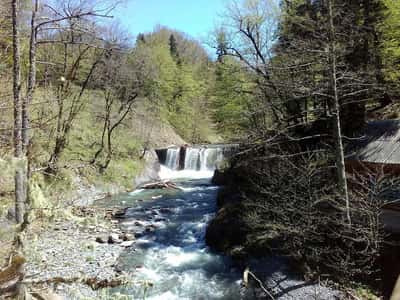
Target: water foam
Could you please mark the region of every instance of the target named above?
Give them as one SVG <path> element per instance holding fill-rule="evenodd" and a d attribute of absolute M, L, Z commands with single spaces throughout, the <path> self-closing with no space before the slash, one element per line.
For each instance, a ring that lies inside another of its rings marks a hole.
<path fill-rule="evenodd" d="M 165 180 L 184 179 L 203 179 L 212 178 L 214 171 L 210 170 L 199 171 L 187 169 L 179 171 L 173 170 L 163 165 L 160 166 L 159 176 L 161 180 Z"/>

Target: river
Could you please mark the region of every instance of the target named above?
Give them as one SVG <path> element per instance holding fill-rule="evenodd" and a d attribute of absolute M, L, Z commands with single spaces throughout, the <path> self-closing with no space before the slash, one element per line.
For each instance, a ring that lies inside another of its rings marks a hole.
<path fill-rule="evenodd" d="M 189 149 L 186 156 L 185 169 L 177 172 L 178 150 L 170 149 L 166 158 L 165 165 L 161 166 L 160 177 L 165 180 L 172 180 L 179 186 L 180 190 L 137 190 L 128 194 L 123 194 L 113 198 L 107 205 L 128 207 L 120 224 L 123 230 L 136 234 L 136 242 L 133 248 L 128 248 L 120 258 L 118 267 L 126 271 L 133 271 L 137 285 L 123 289 L 117 289 L 118 292 L 130 296 L 134 299 L 142 299 L 146 293 L 145 299 L 175 300 L 194 299 L 254 299 L 246 296 L 241 286 L 241 271 L 235 267 L 229 258 L 212 252 L 205 243 L 205 235 L 206 225 L 216 212 L 216 199 L 218 187 L 211 184 L 211 178 L 216 165 L 222 158 L 222 151 L 215 149 L 202 150 L 194 149 Z M 143 287 L 147 284 L 148 288 Z"/>
<path fill-rule="evenodd" d="M 162 179 L 174 181 L 181 189 L 145 190 L 140 189 L 128 194 L 123 194 L 106 201 L 107 205 L 127 207 L 124 217 L 120 223 L 124 231 L 136 234 L 136 243 L 125 251 L 119 260 L 118 268 L 134 274 L 135 285 L 124 288 L 113 289 L 110 293 L 127 295 L 129 299 L 191 300 L 220 299 L 255 299 L 254 291 L 244 289 L 241 284 L 243 270 L 236 267 L 230 258 L 212 252 L 205 243 L 206 225 L 216 212 L 216 199 L 218 187 L 211 184 L 211 178 L 216 165 L 223 159 L 223 152 L 217 149 L 193 150 L 187 151 L 184 170 L 178 171 L 177 168 L 179 159 L 177 149 L 168 150 L 164 164 L 161 168 L 160 175 Z M 281 267 L 285 265 L 278 259 L 270 258 L 265 264 L 271 274 L 279 274 L 280 287 L 281 299 L 313 299 L 315 288 L 301 281 L 288 279 Z M 325 296 L 317 299 L 332 299 L 330 289 L 324 289 Z M 295 293 L 286 293 L 285 288 Z"/>

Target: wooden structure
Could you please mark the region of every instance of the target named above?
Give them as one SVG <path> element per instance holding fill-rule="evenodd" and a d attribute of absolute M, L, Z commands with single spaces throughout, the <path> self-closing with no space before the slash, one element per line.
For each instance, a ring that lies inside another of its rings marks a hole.
<path fill-rule="evenodd" d="M 355 138 L 346 149 L 346 170 L 350 173 L 358 172 L 362 173 L 371 172 L 376 174 L 399 175 L 400 177 L 400 120 L 381 120 L 368 122 L 360 133 L 359 138 Z"/>
<path fill-rule="evenodd" d="M 350 178 L 359 174 L 363 175 L 400 177 L 400 120 L 380 120 L 368 122 L 357 138 L 352 140 L 349 144 L 346 150 L 346 170 Z M 399 292 L 400 280 L 394 291 L 393 288 L 400 273 L 400 187 L 395 184 L 392 189 L 387 191 L 385 196 L 390 200 L 390 204 L 385 205 L 381 210 L 380 220 L 387 234 L 386 240 L 390 242 L 384 245 L 381 255 L 382 271 L 382 279 L 384 299 L 400 300 Z M 392 298 L 389 297 L 393 291 Z"/>

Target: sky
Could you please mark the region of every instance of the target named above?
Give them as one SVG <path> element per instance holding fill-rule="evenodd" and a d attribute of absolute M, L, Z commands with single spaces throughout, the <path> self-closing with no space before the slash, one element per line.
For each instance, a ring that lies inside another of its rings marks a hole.
<path fill-rule="evenodd" d="M 192 37 L 200 39 L 206 36 L 209 31 L 213 29 L 214 25 L 218 22 L 218 15 L 223 11 L 225 0 L 125 0 L 127 2 L 115 11 L 114 15 L 130 33 L 135 36 L 139 33 L 152 32 L 156 25 L 162 25 L 185 32 Z"/>

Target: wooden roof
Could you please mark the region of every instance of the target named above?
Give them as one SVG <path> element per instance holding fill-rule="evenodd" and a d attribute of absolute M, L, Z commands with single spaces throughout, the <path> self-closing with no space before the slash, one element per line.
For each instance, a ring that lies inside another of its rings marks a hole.
<path fill-rule="evenodd" d="M 374 121 L 368 122 L 358 138 L 354 139 L 349 145 L 346 152 L 348 153 L 346 159 L 351 160 L 357 160 L 366 162 L 386 164 L 400 164 L 400 120 L 381 120 L 379 121 Z"/>

